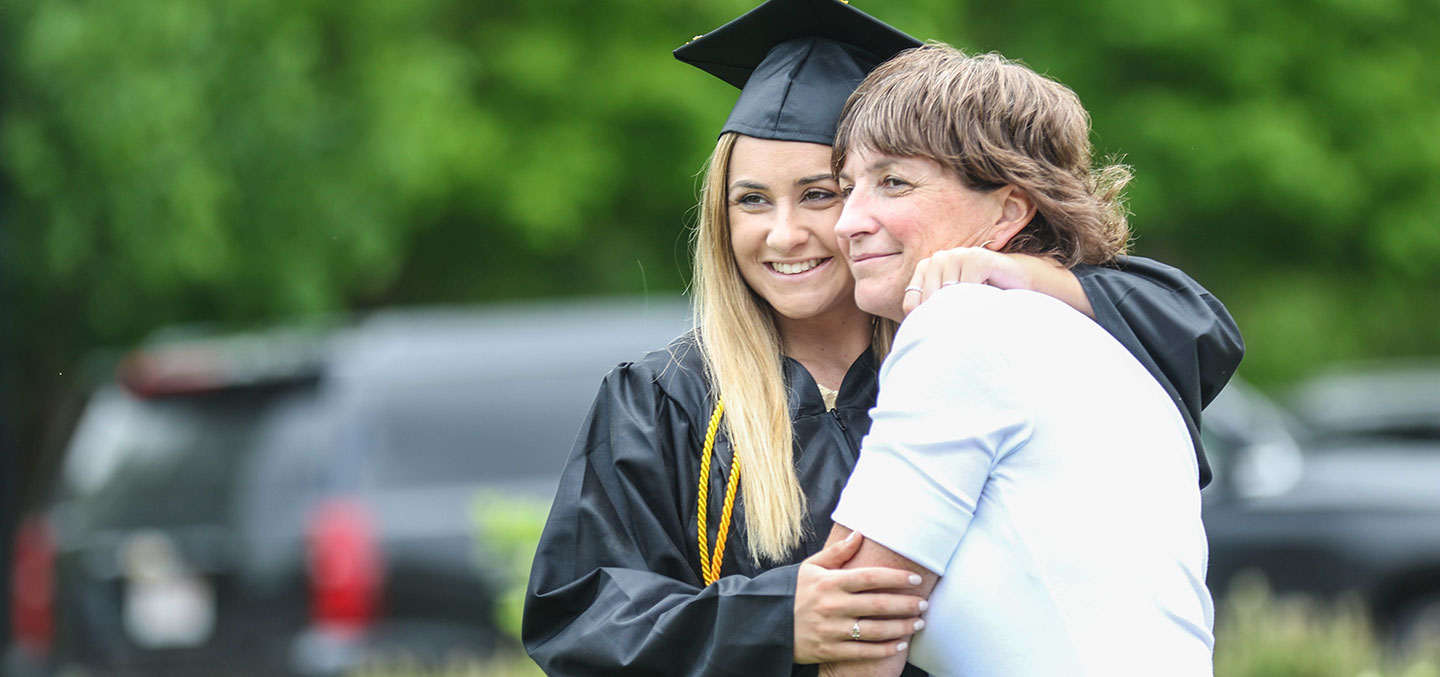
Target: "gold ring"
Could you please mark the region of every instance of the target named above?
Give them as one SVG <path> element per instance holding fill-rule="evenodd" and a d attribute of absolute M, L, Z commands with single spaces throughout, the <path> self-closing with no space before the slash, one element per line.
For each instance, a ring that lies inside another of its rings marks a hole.
<path fill-rule="evenodd" d="M 860 623 L 859 619 L 857 619 L 852 627 L 850 635 L 850 639 L 856 641 L 860 640 L 861 634 L 860 627 Z"/>

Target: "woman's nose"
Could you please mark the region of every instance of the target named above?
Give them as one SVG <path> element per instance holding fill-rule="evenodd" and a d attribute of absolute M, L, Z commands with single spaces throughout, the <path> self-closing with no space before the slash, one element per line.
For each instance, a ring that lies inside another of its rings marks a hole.
<path fill-rule="evenodd" d="M 863 200 L 853 195 L 845 202 L 842 212 L 836 224 L 835 231 L 838 239 L 851 239 L 857 236 L 873 232 L 873 219 L 869 218 L 868 207 Z"/>
<path fill-rule="evenodd" d="M 766 244 L 775 251 L 788 252 L 806 244 L 811 236 L 811 232 L 802 221 L 803 217 L 792 209 L 779 211 L 774 226 L 767 235 Z"/>

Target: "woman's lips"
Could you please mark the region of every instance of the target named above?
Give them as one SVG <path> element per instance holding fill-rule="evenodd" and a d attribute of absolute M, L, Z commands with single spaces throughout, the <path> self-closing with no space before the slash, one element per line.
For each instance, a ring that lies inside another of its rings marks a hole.
<path fill-rule="evenodd" d="M 895 253 L 868 253 L 857 255 L 859 256 L 852 255 L 851 262 L 856 265 L 889 257 L 895 255 Z"/>
<path fill-rule="evenodd" d="M 831 257 L 820 257 L 794 262 L 765 262 L 765 266 L 773 272 L 783 276 L 792 276 L 804 274 L 829 263 L 832 259 Z"/>

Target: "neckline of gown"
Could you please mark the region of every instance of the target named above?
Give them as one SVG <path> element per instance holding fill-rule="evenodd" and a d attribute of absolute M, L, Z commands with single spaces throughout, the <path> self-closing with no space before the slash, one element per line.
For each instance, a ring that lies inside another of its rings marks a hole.
<path fill-rule="evenodd" d="M 859 407 L 868 410 L 874 403 L 876 368 L 873 351 L 867 348 L 852 363 L 842 381 L 836 401 L 836 409 Z M 792 417 L 811 416 L 828 412 L 815 380 L 808 370 L 798 361 L 787 356 L 783 356 L 788 395 Z"/>

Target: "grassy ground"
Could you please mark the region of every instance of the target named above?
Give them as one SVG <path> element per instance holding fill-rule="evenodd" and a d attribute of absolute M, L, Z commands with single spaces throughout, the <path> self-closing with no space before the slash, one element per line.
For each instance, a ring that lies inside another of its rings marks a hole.
<path fill-rule="evenodd" d="M 1215 677 L 1440 677 L 1440 644 L 1432 644 L 1397 655 L 1374 637 L 1365 609 L 1351 598 L 1327 604 L 1307 598 L 1276 598 L 1259 578 L 1238 583 L 1215 609 Z M 372 665 L 355 675 L 361 677 L 540 677 L 540 669 L 523 655 L 509 655 L 488 660 L 457 660 L 440 668 L 422 668 L 407 664 Z"/>
<path fill-rule="evenodd" d="M 1241 577 L 1229 590 L 1216 592 L 1215 677 L 1440 677 L 1440 627 L 1431 643 L 1397 652 L 1378 639 L 1363 605 L 1351 597 L 1327 603 L 1304 597 L 1277 597 L 1270 592 L 1262 577 Z M 510 592 L 501 598 L 496 622 L 513 635 L 518 636 L 525 581 L 547 508 L 543 503 L 519 502 L 499 496 L 486 496 L 477 501 L 473 510 L 477 529 L 484 534 L 477 542 L 489 544 L 489 551 L 477 552 L 477 562 L 503 579 Z M 515 651 L 487 659 L 459 655 L 440 667 L 423 667 L 401 658 L 367 666 L 353 674 L 359 677 L 536 677 L 543 674 L 527 657 Z"/>
<path fill-rule="evenodd" d="M 1401 651 L 1389 648 L 1377 638 L 1364 606 L 1355 598 L 1344 598 L 1329 604 L 1305 597 L 1275 598 L 1259 576 L 1237 581 L 1217 607 L 1215 663 L 1215 677 L 1440 677 L 1440 643 L 1433 641 Z"/>
<path fill-rule="evenodd" d="M 438 667 L 423 667 L 408 662 L 403 659 L 369 665 L 362 669 L 351 673 L 352 677 L 545 677 L 537 665 L 524 655 L 502 655 L 486 659 L 458 658 Z"/>
<path fill-rule="evenodd" d="M 1215 665 L 1215 677 L 1440 677 L 1440 643 L 1412 649 L 1399 656 L 1375 638 L 1364 608 L 1354 599 L 1343 599 L 1332 604 L 1301 597 L 1276 598 L 1259 578 L 1239 582 L 1217 605 Z M 485 660 L 460 658 L 443 667 L 423 668 L 400 661 L 387 665 L 373 665 L 355 673 L 357 677 L 538 677 L 543 673 L 525 656 L 512 655 Z"/>

